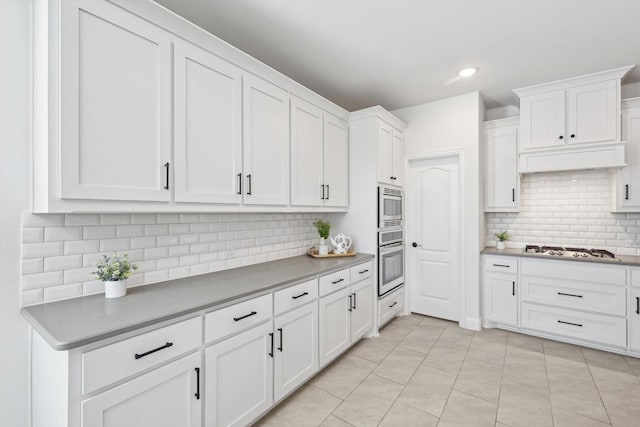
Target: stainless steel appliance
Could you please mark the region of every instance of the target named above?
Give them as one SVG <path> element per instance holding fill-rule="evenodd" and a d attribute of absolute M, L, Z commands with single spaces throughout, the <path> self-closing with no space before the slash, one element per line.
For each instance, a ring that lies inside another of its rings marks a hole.
<path fill-rule="evenodd" d="M 591 261 L 622 261 L 611 252 L 603 249 L 591 249 L 571 247 L 555 246 L 547 246 L 525 245 L 524 254 L 529 255 L 545 257 L 553 257 L 579 259 L 587 259 Z"/>
<path fill-rule="evenodd" d="M 404 242 L 402 229 L 387 230 L 378 232 L 378 259 L 379 263 L 378 274 L 378 295 L 381 296 L 401 285 L 404 283 Z"/>
<path fill-rule="evenodd" d="M 402 190 L 395 188 L 380 186 L 378 189 L 378 228 L 383 229 L 394 227 L 402 227 L 403 223 L 403 195 Z"/>

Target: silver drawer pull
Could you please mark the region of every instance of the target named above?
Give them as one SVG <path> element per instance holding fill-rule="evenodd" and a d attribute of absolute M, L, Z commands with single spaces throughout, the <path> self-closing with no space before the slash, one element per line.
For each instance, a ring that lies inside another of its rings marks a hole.
<path fill-rule="evenodd" d="M 580 324 L 569 322 L 558 320 L 556 321 L 561 324 L 565 324 L 580 327 L 584 327 L 582 326 L 584 325 Z"/>
<path fill-rule="evenodd" d="M 336 284 L 341 282 L 345 280 L 342 278 L 338 279 L 337 281 L 333 281 L 330 283 L 335 284 Z"/>
<path fill-rule="evenodd" d="M 493 264 L 493 266 L 498 267 L 506 268 L 510 268 L 510 265 L 500 264 Z"/>
<path fill-rule="evenodd" d="M 583 296 L 581 295 L 558 292 L 557 294 L 559 295 L 572 297 L 579 298 L 583 298 Z"/>

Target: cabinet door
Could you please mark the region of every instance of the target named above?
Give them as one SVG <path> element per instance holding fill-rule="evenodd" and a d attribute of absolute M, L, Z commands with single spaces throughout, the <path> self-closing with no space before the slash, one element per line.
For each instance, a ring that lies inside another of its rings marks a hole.
<path fill-rule="evenodd" d="M 393 180 L 390 178 L 393 176 L 392 165 L 393 128 L 386 123 L 378 120 L 377 129 L 378 167 L 378 182 L 389 184 L 393 184 Z"/>
<path fill-rule="evenodd" d="M 239 193 L 238 174 L 242 172 L 242 131 L 241 127 L 242 115 L 242 77 L 240 69 L 206 51 L 185 42 L 175 46 L 175 200 L 179 202 L 241 203 L 242 197 Z"/>
<path fill-rule="evenodd" d="M 349 181 L 349 149 L 348 126 L 346 122 L 330 114 L 324 113 L 324 173 L 325 195 L 324 206 L 335 207 L 348 207 Z"/>
<path fill-rule="evenodd" d="M 353 343 L 370 331 L 373 325 L 373 279 L 369 278 L 363 282 L 351 287 L 353 307 L 351 313 L 351 342 Z"/>
<path fill-rule="evenodd" d="M 404 143 L 403 134 L 397 130 L 393 129 L 392 154 L 392 160 L 393 164 L 392 171 L 392 175 L 394 179 L 392 179 L 392 184 L 400 186 L 403 186 L 404 182 Z"/>
<path fill-rule="evenodd" d="M 566 140 L 565 131 L 565 90 L 544 93 L 523 97 L 520 99 L 521 147 L 522 150 L 545 148 L 564 145 Z"/>
<path fill-rule="evenodd" d="M 519 175 L 517 169 L 517 139 L 518 129 L 514 126 L 488 129 L 484 132 L 485 153 L 485 209 L 492 211 L 516 211 L 518 207 L 518 190 Z"/>
<path fill-rule="evenodd" d="M 490 273 L 485 273 L 486 284 L 487 310 L 486 317 L 491 321 L 507 325 L 517 326 L 517 309 L 518 305 L 517 294 L 517 275 L 510 275 Z"/>
<path fill-rule="evenodd" d="M 629 320 L 630 318 L 629 327 L 630 330 L 629 335 L 629 347 L 633 350 L 640 351 L 640 288 L 632 286 L 630 292 L 630 299 Z"/>
<path fill-rule="evenodd" d="M 274 379 L 275 401 L 279 400 L 305 381 L 318 370 L 318 306 L 316 301 L 279 317 L 274 320 L 275 341 Z"/>
<path fill-rule="evenodd" d="M 612 141 L 617 139 L 619 114 L 619 103 L 617 93 L 618 83 L 614 80 L 575 87 L 567 90 L 567 133 L 566 138 L 568 143 L 583 143 Z"/>
<path fill-rule="evenodd" d="M 319 358 L 320 366 L 323 366 L 336 357 L 349 347 L 350 343 L 350 293 L 350 289 L 346 288 L 320 299 L 319 306 L 319 344 L 320 354 Z"/>
<path fill-rule="evenodd" d="M 61 2 L 61 94 L 61 142 L 60 161 L 62 198 L 156 201 L 169 201 L 172 195 L 167 188 L 165 164 L 171 162 L 171 43 L 170 34 L 108 2 L 72 0 Z"/>
<path fill-rule="evenodd" d="M 205 352 L 205 426 L 210 427 L 243 426 L 247 425 L 260 414 L 270 407 L 273 401 L 273 358 L 269 354 L 274 349 L 272 345 L 273 334 L 272 323 L 269 322 L 207 348 Z"/>
<path fill-rule="evenodd" d="M 185 426 L 194 427 L 201 426 L 201 403 L 198 376 L 202 374 L 201 365 L 201 353 L 198 352 L 156 369 L 142 376 L 83 401 L 82 406 L 82 427 L 166 427 Z"/>
<path fill-rule="evenodd" d="M 625 145 L 625 161 L 627 165 L 618 172 L 617 187 L 617 198 L 619 207 L 627 211 L 640 211 L 640 107 L 633 107 L 635 108 L 624 109 L 622 113 L 622 140 L 627 141 Z"/>
<path fill-rule="evenodd" d="M 323 191 L 323 114 L 322 110 L 299 98 L 291 97 L 291 204 L 298 206 L 322 206 L 324 197 Z"/>
<path fill-rule="evenodd" d="M 276 205 L 287 205 L 289 200 L 289 96 L 287 92 L 257 77 L 246 75 L 243 81 L 244 112 L 243 116 L 244 130 L 244 160 L 243 165 L 246 178 L 245 199 L 245 204 Z"/>

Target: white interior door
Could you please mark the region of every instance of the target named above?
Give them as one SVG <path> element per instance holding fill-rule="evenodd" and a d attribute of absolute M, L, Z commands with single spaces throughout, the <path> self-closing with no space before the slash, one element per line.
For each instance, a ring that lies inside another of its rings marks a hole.
<path fill-rule="evenodd" d="M 409 273 L 411 290 L 411 311 L 422 314 L 458 321 L 459 305 L 459 269 L 460 265 L 459 222 L 460 215 L 459 208 L 459 168 L 457 156 L 445 158 L 418 161 L 411 164 L 411 198 L 410 237 L 418 246 L 410 248 L 411 265 Z"/>

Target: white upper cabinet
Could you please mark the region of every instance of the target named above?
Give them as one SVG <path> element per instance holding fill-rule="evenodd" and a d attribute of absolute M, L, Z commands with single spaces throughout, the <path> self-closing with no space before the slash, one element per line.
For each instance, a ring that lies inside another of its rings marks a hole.
<path fill-rule="evenodd" d="M 640 212 L 640 99 L 637 98 L 625 103 L 627 108 L 623 108 L 622 113 L 622 138 L 626 141 L 625 146 L 625 154 L 626 166 L 616 171 L 612 172 L 612 184 L 610 192 L 611 208 L 612 212 Z"/>
<path fill-rule="evenodd" d="M 483 136 L 484 166 L 484 190 L 485 212 L 517 212 L 519 208 L 519 186 L 520 178 L 517 167 L 518 129 L 518 118 L 486 122 Z"/>
<path fill-rule="evenodd" d="M 348 127 L 344 122 L 350 113 L 212 35 L 165 11 L 156 2 L 117 0 L 68 0 L 34 2 L 34 109 L 33 212 L 235 212 L 346 211 L 348 204 Z M 298 96 L 290 101 L 291 92 Z"/>
<path fill-rule="evenodd" d="M 246 204 L 275 205 L 288 205 L 289 198 L 289 93 L 257 77 L 246 75 L 244 79 L 244 112 L 243 116 L 244 130 L 244 171 L 246 186 L 244 190 Z"/>
<path fill-rule="evenodd" d="M 378 182 L 380 183 L 403 186 L 404 164 L 404 141 L 402 132 L 394 128 L 390 125 L 382 120 L 377 120 L 377 139 L 378 161 Z"/>
<path fill-rule="evenodd" d="M 565 131 L 565 90 L 547 92 L 521 98 L 520 107 L 522 130 L 521 150 L 525 150 L 539 148 L 544 148 L 564 145 Z"/>
<path fill-rule="evenodd" d="M 61 13 L 60 76 L 62 90 L 60 94 L 60 165 L 61 184 L 59 197 L 73 199 L 168 201 L 172 198 L 167 179 L 171 158 L 171 40 L 168 33 L 110 3 L 99 1 L 71 1 L 60 2 Z"/>
<path fill-rule="evenodd" d="M 567 117 L 566 124 L 568 143 L 573 144 L 620 140 L 620 99 L 617 82 L 612 80 L 569 88 L 566 93 Z"/>
<path fill-rule="evenodd" d="M 395 129 L 393 131 L 392 154 L 392 159 L 393 165 L 392 169 L 393 173 L 393 177 L 392 182 L 394 185 L 403 186 L 404 182 L 404 138 L 402 132 Z"/>
<path fill-rule="evenodd" d="M 377 134 L 378 166 L 378 182 L 388 184 L 392 184 L 393 170 L 392 156 L 393 144 L 393 128 L 385 122 L 378 121 Z"/>
<path fill-rule="evenodd" d="M 620 123 L 620 93 L 621 79 L 633 67 L 629 66 L 616 69 L 520 89 L 514 91 L 520 98 L 519 173 L 563 171 L 598 168 L 609 168 L 625 166 L 624 144 L 621 140 Z"/>
<path fill-rule="evenodd" d="M 348 126 L 347 122 L 325 112 L 324 117 L 324 177 L 323 181 L 325 186 L 324 202 L 324 206 L 329 207 L 347 207 L 349 199 L 348 197 L 349 181 L 349 145 Z"/>
<path fill-rule="evenodd" d="M 348 207 L 349 159 L 349 145 L 348 126 L 346 122 L 297 97 L 291 96 L 291 206 Z"/>
<path fill-rule="evenodd" d="M 291 204 L 301 206 L 322 206 L 324 197 L 323 176 L 323 113 L 321 109 L 297 97 L 291 97 Z"/>
<path fill-rule="evenodd" d="M 224 203 L 241 203 L 242 199 L 240 192 L 240 175 L 242 171 L 242 77 L 240 69 L 212 54 L 188 43 L 177 43 L 175 50 L 175 201 L 182 202 Z"/>

